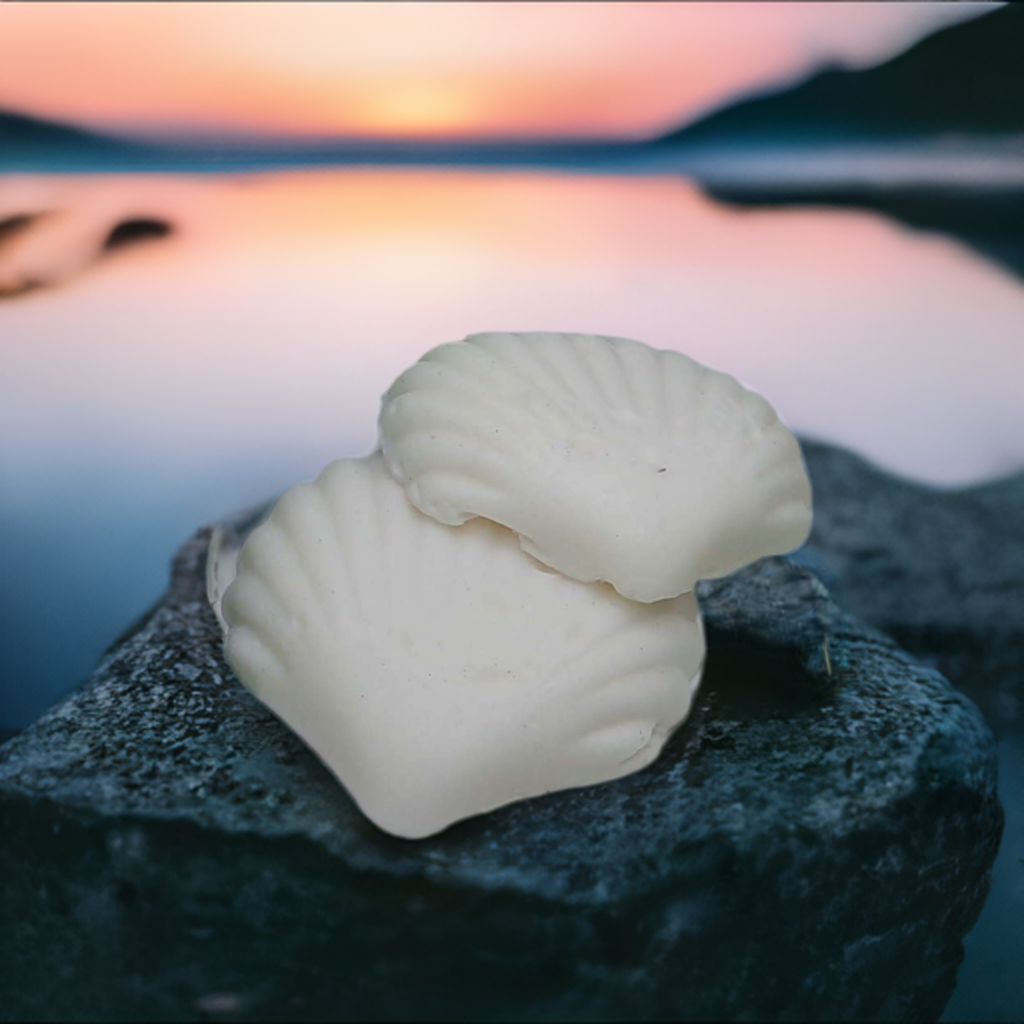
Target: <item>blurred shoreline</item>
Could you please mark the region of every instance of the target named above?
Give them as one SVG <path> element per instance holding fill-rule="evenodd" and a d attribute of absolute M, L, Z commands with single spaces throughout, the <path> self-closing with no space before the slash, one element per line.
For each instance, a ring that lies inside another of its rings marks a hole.
<path fill-rule="evenodd" d="M 0 157 L 0 248 L 46 207 L 32 208 L 17 196 L 20 179 L 52 180 L 113 176 L 144 181 L 170 176 L 196 180 L 255 179 L 269 173 L 316 171 L 408 173 L 447 171 L 483 175 L 546 175 L 584 179 L 680 177 L 720 204 L 742 208 L 845 208 L 875 211 L 917 230 L 936 231 L 955 238 L 1024 279 L 1024 134 L 993 136 L 953 134 L 928 138 L 872 141 L 778 140 L 684 143 L 668 140 L 637 142 L 426 142 L 411 140 L 352 140 L 286 145 L 197 142 L 158 146 L 87 137 L 89 141 L 68 150 L 57 146 L 19 155 L 16 147 Z M 165 231 L 156 220 L 131 226 L 125 240 Z M 18 289 L 3 288 L 4 297 L 21 293 Z"/>
<path fill-rule="evenodd" d="M 584 141 L 510 140 L 484 142 L 362 139 L 316 140 L 296 143 L 186 140 L 158 144 L 130 142 L 89 136 L 89 143 L 69 148 L 44 146 L 20 147 L 15 142 L 0 158 L 0 174 L 223 174 L 316 168 L 453 168 L 504 172 L 526 170 L 611 175 L 684 175 L 702 184 L 757 189 L 812 189 L 842 185 L 1018 190 L 1024 187 L 1024 134 L 949 134 L 907 139 L 834 139 L 768 138 L 756 140 L 705 142 L 588 140 Z"/>

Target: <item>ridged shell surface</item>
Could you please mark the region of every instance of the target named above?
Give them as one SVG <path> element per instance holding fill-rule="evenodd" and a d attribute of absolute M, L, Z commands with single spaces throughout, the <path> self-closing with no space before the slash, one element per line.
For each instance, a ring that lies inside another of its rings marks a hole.
<path fill-rule="evenodd" d="M 223 598 L 227 659 L 245 685 L 313 748 L 379 828 L 412 839 L 439 831 L 457 820 L 548 791 L 603 782 L 641 769 L 656 758 L 670 732 L 688 713 L 706 650 L 694 596 L 648 605 L 627 601 L 605 585 L 580 583 L 553 572 L 524 554 L 512 532 L 481 518 L 456 529 L 442 525 L 412 507 L 377 455 L 328 465 L 316 481 L 289 490 L 241 547 L 236 576 Z"/>
<path fill-rule="evenodd" d="M 433 349 L 397 379 L 382 400 L 379 440 L 389 470 L 419 510 L 449 526 L 482 516 L 519 533 L 523 548 L 542 562 L 580 581 L 607 581 L 625 597 L 646 603 L 690 592 L 699 579 L 724 575 L 759 557 L 791 551 L 805 541 L 811 525 L 811 489 L 798 444 L 763 397 L 742 387 L 735 379 L 673 351 L 662 351 L 628 339 L 587 335 L 526 333 L 477 335 Z"/>

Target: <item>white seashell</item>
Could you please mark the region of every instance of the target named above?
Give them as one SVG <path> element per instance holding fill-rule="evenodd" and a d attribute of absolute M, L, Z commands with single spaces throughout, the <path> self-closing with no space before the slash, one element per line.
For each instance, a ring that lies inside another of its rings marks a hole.
<path fill-rule="evenodd" d="M 266 510 L 264 504 L 234 515 L 230 521 L 222 521 L 212 528 L 207 551 L 206 568 L 206 590 L 208 601 L 226 639 L 228 626 L 222 610 L 223 599 L 227 589 L 237 574 L 237 564 L 241 547 L 245 539 L 265 516 Z"/>
<path fill-rule="evenodd" d="M 523 554 L 513 533 L 482 519 L 453 530 L 414 510 L 377 455 L 331 463 L 316 481 L 290 489 L 241 547 L 236 576 L 223 598 L 227 659 L 245 685 L 313 748 L 372 821 L 389 832 L 412 839 L 432 834 L 465 817 L 545 792 L 607 781 L 643 768 L 656 758 L 671 731 L 686 716 L 698 683 L 705 650 L 701 621 L 693 594 L 647 606 L 625 600 L 607 586 L 570 581 Z"/>
<path fill-rule="evenodd" d="M 240 548 L 232 543 L 223 525 L 216 525 L 212 531 L 207 554 L 206 569 L 206 586 L 207 598 L 226 638 L 228 625 L 223 615 L 222 605 L 225 591 L 237 574 L 237 562 Z"/>
<path fill-rule="evenodd" d="M 648 603 L 692 590 L 699 579 L 724 575 L 759 557 L 791 551 L 805 541 L 811 526 L 811 489 L 798 444 L 763 397 L 742 387 L 736 380 L 676 352 L 656 350 L 633 340 L 588 335 L 491 333 L 436 347 L 398 378 L 381 401 L 380 439 L 387 466 L 417 508 L 444 524 L 457 525 L 482 516 L 519 533 L 523 548 L 542 562 L 580 581 L 607 581 L 627 598 Z"/>

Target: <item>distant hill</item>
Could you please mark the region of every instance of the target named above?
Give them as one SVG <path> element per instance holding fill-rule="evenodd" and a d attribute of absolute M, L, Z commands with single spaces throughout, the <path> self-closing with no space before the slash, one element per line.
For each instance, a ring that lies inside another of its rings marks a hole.
<path fill-rule="evenodd" d="M 23 161 L 59 161 L 83 157 L 92 160 L 120 162 L 149 154 L 152 148 L 144 144 L 95 133 L 57 122 L 51 122 L 15 112 L 0 110 L 0 164 L 19 163 Z"/>
<path fill-rule="evenodd" d="M 825 70 L 796 87 L 742 101 L 659 138 L 657 144 L 762 140 L 819 141 L 829 139 L 892 139 L 948 133 L 1024 133 L 1024 5 L 1011 4 L 974 20 L 941 29 L 883 65 L 861 71 Z"/>
<path fill-rule="evenodd" d="M 40 170 L 93 171 L 139 170 L 241 172 L 271 168 L 323 166 L 377 165 L 589 168 L 601 163 L 643 154 L 648 144 L 617 140 L 510 139 L 430 141 L 406 138 L 275 138 L 253 139 L 207 136 L 168 138 L 158 142 L 144 142 L 109 136 L 0 109 L 0 169 L 31 172 Z"/>

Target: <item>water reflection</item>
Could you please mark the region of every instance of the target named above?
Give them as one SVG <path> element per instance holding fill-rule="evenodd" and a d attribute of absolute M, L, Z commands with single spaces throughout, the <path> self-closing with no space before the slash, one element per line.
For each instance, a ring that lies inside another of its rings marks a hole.
<path fill-rule="evenodd" d="M 1008 472 L 1024 462 L 1024 407 L 1019 401 L 1024 293 L 1018 282 L 947 238 L 912 233 L 871 214 L 834 211 L 740 211 L 717 206 L 676 177 L 599 178 L 408 171 L 304 172 L 238 179 L 137 177 L 24 179 L 6 187 L 7 198 L 35 194 L 61 213 L 0 249 L 0 272 L 66 286 L 0 309 L 5 353 L 3 430 L 19 440 L 14 459 L 142 458 L 186 466 L 218 464 L 262 449 L 314 451 L 324 459 L 372 444 L 378 396 L 402 367 L 439 342 L 486 329 L 555 329 L 620 334 L 688 352 L 768 395 L 795 430 L 847 445 L 897 472 L 938 483 L 960 483 Z M 117 224 L 142 218 L 174 226 L 176 236 L 147 249 L 96 260 Z"/>
<path fill-rule="evenodd" d="M 716 205 L 679 178 L 408 171 L 322 171 L 233 178 L 137 176 L 29 177 L 5 181 L 0 216 L 47 213 L 0 244 L 0 275 L 31 274 L 50 286 L 0 304 L 0 670 L 16 684 L 0 691 L 0 723 L 23 724 L 90 670 L 104 645 L 163 589 L 169 554 L 195 526 L 315 474 L 332 458 L 364 452 L 374 443 L 378 397 L 402 369 L 435 344 L 481 330 L 570 330 L 618 334 L 681 349 L 766 393 L 795 430 L 849 446 L 897 472 L 939 483 L 965 482 L 1010 471 L 1024 462 L 1023 346 L 1024 290 L 1015 278 L 946 237 L 911 232 L 880 216 L 849 211 L 738 210 Z M 100 255 L 117 225 L 142 219 L 172 226 L 166 237 Z"/>
<path fill-rule="evenodd" d="M 111 182 L 66 181 L 58 177 L 33 177 L 5 180 L 0 191 L 0 298 L 14 297 L 36 289 L 64 284 L 107 254 L 146 239 L 164 238 L 174 229 L 165 212 L 171 198 L 165 184 L 158 182 L 148 186 L 139 180 L 130 183 L 124 196 Z"/>

